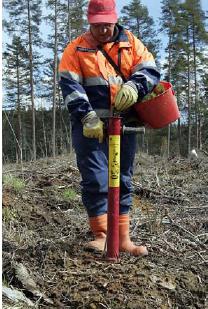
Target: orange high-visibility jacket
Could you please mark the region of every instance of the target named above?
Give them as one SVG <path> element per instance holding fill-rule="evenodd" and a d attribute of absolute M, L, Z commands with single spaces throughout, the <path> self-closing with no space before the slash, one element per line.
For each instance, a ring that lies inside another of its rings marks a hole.
<path fill-rule="evenodd" d="M 95 110 L 100 117 L 107 110 L 109 110 L 111 104 L 114 104 L 115 95 L 123 83 L 122 79 L 97 47 L 96 42 L 90 32 L 87 32 L 68 44 L 64 52 L 59 67 L 60 83 L 65 103 L 68 107 L 73 119 L 81 119 L 90 111 Z M 143 98 L 146 94 L 150 92 L 159 81 L 160 75 L 156 67 L 154 59 L 152 55 L 142 43 L 139 39 L 138 39 L 130 32 L 117 25 L 119 33 L 114 42 L 104 44 L 103 48 L 120 68 L 120 69 L 128 81 L 131 81 L 138 91 L 139 98 Z"/>

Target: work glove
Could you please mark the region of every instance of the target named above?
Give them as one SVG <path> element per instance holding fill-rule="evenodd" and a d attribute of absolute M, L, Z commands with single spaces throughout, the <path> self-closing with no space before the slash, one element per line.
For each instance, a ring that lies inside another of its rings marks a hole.
<path fill-rule="evenodd" d="M 138 92 L 135 85 L 131 82 L 126 82 L 128 83 L 123 84 L 119 91 L 118 92 L 115 99 L 115 103 L 114 104 L 117 111 L 123 111 L 127 109 L 137 102 L 138 98 Z"/>
<path fill-rule="evenodd" d="M 81 120 L 83 125 L 83 135 L 88 138 L 96 138 L 100 141 L 98 142 L 101 143 L 103 142 L 103 126 L 104 124 L 96 114 L 95 111 L 91 111 Z"/>

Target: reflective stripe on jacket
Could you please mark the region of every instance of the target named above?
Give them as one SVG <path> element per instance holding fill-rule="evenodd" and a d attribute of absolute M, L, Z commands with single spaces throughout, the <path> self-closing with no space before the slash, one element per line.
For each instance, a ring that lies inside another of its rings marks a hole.
<path fill-rule="evenodd" d="M 70 114 L 77 119 L 81 119 L 90 111 L 100 109 L 105 110 L 110 108 L 110 104 L 113 104 L 115 96 L 117 92 L 123 83 L 122 79 L 116 72 L 99 49 L 98 51 L 97 44 L 89 31 L 68 44 L 63 54 L 59 67 L 60 83 L 65 103 L 68 107 Z M 147 93 L 151 92 L 153 88 L 159 81 L 160 75 L 156 67 L 154 59 L 152 55 L 142 43 L 139 39 L 138 39 L 130 32 L 117 25 L 119 30 L 119 34 L 114 42 L 106 43 L 103 47 L 105 50 L 120 68 L 125 77 L 136 85 L 140 98 L 144 97 Z M 119 63 L 119 52 L 121 61 Z"/>

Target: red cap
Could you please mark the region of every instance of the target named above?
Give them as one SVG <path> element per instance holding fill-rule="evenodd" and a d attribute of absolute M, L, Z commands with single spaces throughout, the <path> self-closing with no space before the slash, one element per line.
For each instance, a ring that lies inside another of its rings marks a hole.
<path fill-rule="evenodd" d="M 115 1 L 113 0 L 90 0 L 88 7 L 88 21 L 90 24 L 97 23 L 116 23 L 118 18 L 117 17 Z"/>

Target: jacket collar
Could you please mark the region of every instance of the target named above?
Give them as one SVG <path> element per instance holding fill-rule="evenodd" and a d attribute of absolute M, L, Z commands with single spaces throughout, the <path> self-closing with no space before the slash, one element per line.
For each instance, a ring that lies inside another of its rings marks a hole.
<path fill-rule="evenodd" d="M 119 43 L 119 47 L 129 47 L 131 46 L 131 42 L 130 44 L 128 37 L 124 28 L 124 27 L 118 24 L 117 25 L 119 32 L 117 38 L 118 39 L 114 42 L 118 42 Z"/>
<path fill-rule="evenodd" d="M 115 42 L 120 42 L 118 43 L 123 42 L 129 42 L 127 34 L 125 32 L 124 27 L 118 24 L 116 24 L 118 30 L 118 34 Z"/>

